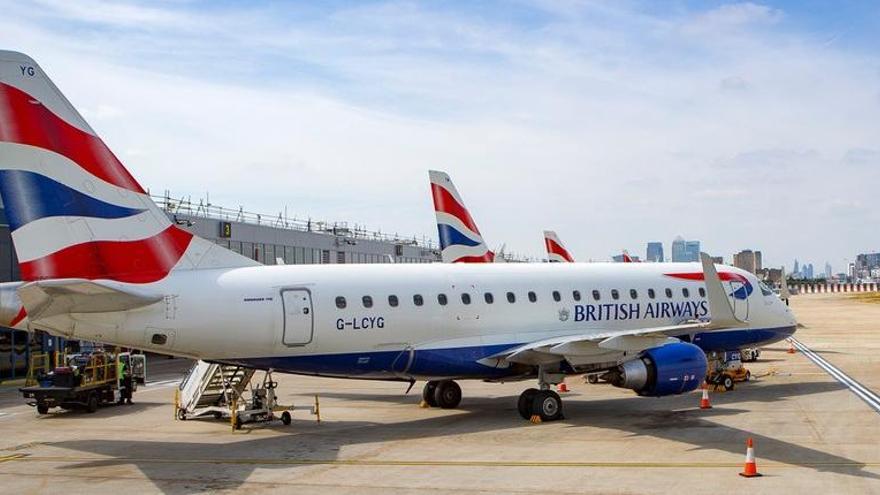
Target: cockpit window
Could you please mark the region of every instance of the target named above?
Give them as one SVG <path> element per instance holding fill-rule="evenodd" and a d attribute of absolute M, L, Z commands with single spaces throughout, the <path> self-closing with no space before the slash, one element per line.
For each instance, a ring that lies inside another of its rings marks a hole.
<path fill-rule="evenodd" d="M 761 291 L 764 296 L 770 296 L 774 294 L 773 291 L 762 282 L 759 282 L 759 287 Z"/>

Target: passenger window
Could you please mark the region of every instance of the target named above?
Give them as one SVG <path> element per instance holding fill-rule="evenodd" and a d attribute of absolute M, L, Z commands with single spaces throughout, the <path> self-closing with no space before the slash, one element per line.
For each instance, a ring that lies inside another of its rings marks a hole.
<path fill-rule="evenodd" d="M 484 299 L 487 304 L 493 304 L 494 302 L 494 297 L 492 293 L 488 292 L 487 292 L 485 293 L 484 294 Z"/>
<path fill-rule="evenodd" d="M 438 302 L 441 306 L 443 306 L 447 305 L 448 301 L 448 299 L 446 295 L 441 293 L 442 294 L 438 294 L 437 298 Z"/>
<path fill-rule="evenodd" d="M 619 299 L 619 291 L 616 289 L 612 289 L 611 292 L 612 299 L 617 300 Z"/>
<path fill-rule="evenodd" d="M 700 287 L 698 290 L 700 297 L 706 298 L 706 293 L 705 288 Z"/>
<path fill-rule="evenodd" d="M 552 294 L 554 301 L 559 302 L 561 301 L 561 295 L 559 291 L 553 291 Z"/>
<path fill-rule="evenodd" d="M 600 292 L 597 290 L 593 290 L 592 292 L 592 296 L 594 300 L 599 301 L 600 299 Z"/>
<path fill-rule="evenodd" d="M 362 302 L 364 307 L 366 308 L 370 308 L 373 306 L 373 302 L 372 297 L 367 295 L 362 297 Z"/>
<path fill-rule="evenodd" d="M 529 291 L 528 293 L 528 297 L 529 301 L 533 303 L 537 301 L 537 297 L 535 293 L 536 292 Z"/>
<path fill-rule="evenodd" d="M 572 293 L 572 296 L 575 301 L 580 301 L 581 299 L 581 295 L 580 291 L 576 290 L 575 289 Z"/>
<path fill-rule="evenodd" d="M 516 300 L 515 295 L 513 292 L 507 292 L 506 297 L 509 303 L 515 303 Z"/>
<path fill-rule="evenodd" d="M 467 293 L 462 293 L 461 296 L 461 300 L 463 304 L 468 305 L 471 303 L 471 296 Z"/>
<path fill-rule="evenodd" d="M 687 298 L 691 297 L 689 295 L 689 290 L 686 288 L 682 288 L 682 293 L 683 297 Z"/>
<path fill-rule="evenodd" d="M 650 299 L 654 299 L 655 297 L 655 293 L 654 289 L 648 289 L 648 296 Z"/>
<path fill-rule="evenodd" d="M 339 296 L 335 298 L 336 307 L 340 309 L 345 309 L 347 304 L 346 305 L 346 300 L 343 296 Z"/>
<path fill-rule="evenodd" d="M 634 289 L 630 289 L 630 295 L 631 299 L 635 299 L 634 300 L 638 298 L 638 294 L 636 290 Z"/>
<path fill-rule="evenodd" d="M 389 306 L 393 307 L 397 307 L 399 305 L 399 301 L 397 296 L 395 295 L 389 295 L 388 298 L 388 302 Z"/>
<path fill-rule="evenodd" d="M 413 296 L 413 302 L 415 306 L 422 306 L 424 302 L 422 295 L 417 294 Z"/>
<path fill-rule="evenodd" d="M 665 290 L 665 294 L 667 298 L 672 298 L 673 294 L 672 295 L 672 291 L 670 288 L 666 288 Z"/>

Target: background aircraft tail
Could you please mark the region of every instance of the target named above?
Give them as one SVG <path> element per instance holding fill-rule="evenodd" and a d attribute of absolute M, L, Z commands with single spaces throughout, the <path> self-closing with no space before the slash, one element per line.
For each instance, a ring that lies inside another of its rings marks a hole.
<path fill-rule="evenodd" d="M 445 172 L 431 170 L 429 174 L 431 189 L 435 210 L 443 262 L 450 262 L 491 263 L 496 256 L 488 247 L 451 180 Z"/>
<path fill-rule="evenodd" d="M 148 283 L 160 280 L 176 269 L 254 266 L 256 262 L 199 238 L 173 224 L 34 61 L 22 53 L 0 51 L 0 189 L 23 279 L 27 281 L 60 278 L 104 279 L 134 283 Z"/>
<path fill-rule="evenodd" d="M 562 243 L 555 231 L 550 231 L 544 230 L 544 240 L 549 262 L 574 262 L 574 259 Z"/>

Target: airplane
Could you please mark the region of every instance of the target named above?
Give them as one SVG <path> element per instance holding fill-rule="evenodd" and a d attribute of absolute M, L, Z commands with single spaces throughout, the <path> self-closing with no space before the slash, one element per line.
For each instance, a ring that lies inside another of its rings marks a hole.
<path fill-rule="evenodd" d="M 562 242 L 555 231 L 544 230 L 544 236 L 545 246 L 548 256 L 549 262 L 567 262 L 572 263 L 575 261 L 573 257 L 564 246 Z"/>
<path fill-rule="evenodd" d="M 700 263 L 643 264 L 565 263 L 490 263 L 263 265 L 196 236 L 170 220 L 32 59 L 18 52 L 0 51 L 0 188 L 23 281 L 10 296 L 1 298 L 5 315 L 25 312 L 27 328 L 61 336 L 285 373 L 410 382 L 424 379 L 423 398 L 431 406 L 454 409 L 462 399 L 457 380 L 538 381 L 518 397 L 518 412 L 525 419 L 548 421 L 562 418 L 562 400 L 551 388 L 570 374 L 601 371 L 608 382 L 648 397 L 691 392 L 702 383 L 708 365 L 703 351 L 681 335 L 722 333 L 733 328 L 791 336 L 797 324 L 788 307 L 749 272 L 715 264 L 703 253 Z M 478 234 L 469 215 L 464 215 L 440 192 L 451 217 Z M 731 293 L 731 280 L 742 283 Z M 475 253 L 461 250 L 458 259 Z"/>

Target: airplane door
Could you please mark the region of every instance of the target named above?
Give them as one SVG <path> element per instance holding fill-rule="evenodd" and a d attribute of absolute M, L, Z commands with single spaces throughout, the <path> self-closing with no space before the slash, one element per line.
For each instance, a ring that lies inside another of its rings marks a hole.
<path fill-rule="evenodd" d="M 736 318 L 742 321 L 747 321 L 749 317 L 749 299 L 747 290 L 745 286 L 742 282 L 733 280 L 729 282 L 730 297 L 734 314 Z"/>
<path fill-rule="evenodd" d="M 304 289 L 291 289 L 282 291 L 283 311 L 283 344 L 290 346 L 300 346 L 305 345 L 311 342 L 313 334 L 313 310 L 310 292 Z"/>

